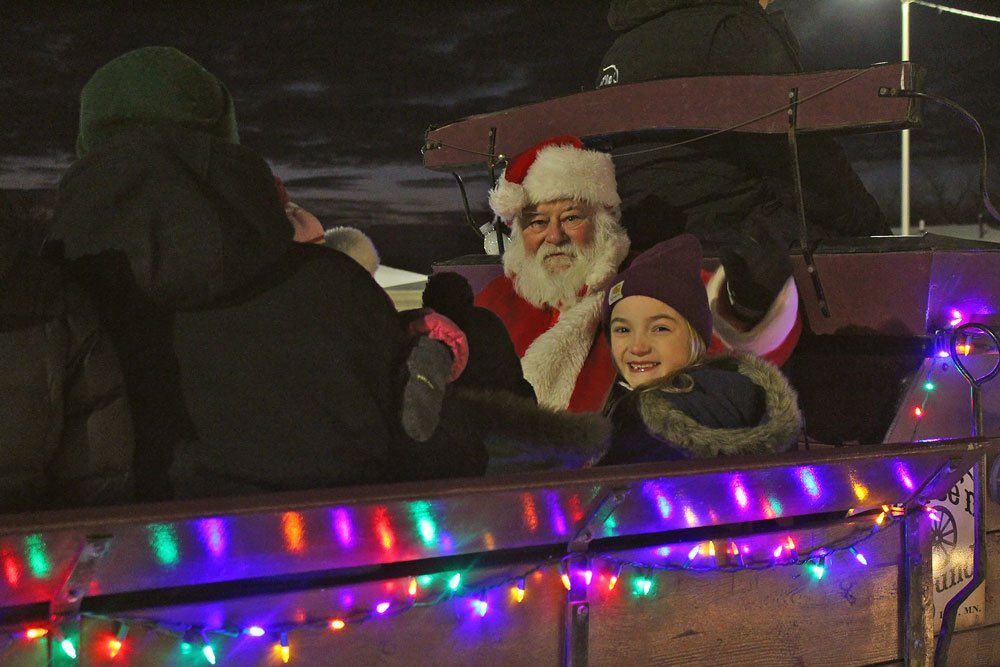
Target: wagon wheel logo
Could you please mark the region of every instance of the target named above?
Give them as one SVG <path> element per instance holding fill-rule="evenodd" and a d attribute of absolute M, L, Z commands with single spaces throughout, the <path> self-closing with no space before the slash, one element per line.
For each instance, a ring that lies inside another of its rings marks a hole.
<path fill-rule="evenodd" d="M 941 517 L 939 521 L 931 523 L 931 532 L 932 548 L 946 563 L 950 556 L 952 551 L 956 545 L 958 534 L 957 526 L 954 517 L 948 509 L 942 506 L 938 505 L 933 508 Z"/>

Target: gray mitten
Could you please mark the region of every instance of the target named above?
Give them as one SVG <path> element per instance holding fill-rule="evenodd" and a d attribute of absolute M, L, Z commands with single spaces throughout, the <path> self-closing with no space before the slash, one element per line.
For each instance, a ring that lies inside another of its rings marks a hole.
<path fill-rule="evenodd" d="M 437 427 L 447 385 L 446 381 L 452 368 L 453 359 L 450 348 L 444 343 L 425 336 L 419 336 L 406 361 L 407 376 L 403 391 L 401 417 L 402 425 L 406 434 L 415 441 L 424 442 L 431 438 Z"/>

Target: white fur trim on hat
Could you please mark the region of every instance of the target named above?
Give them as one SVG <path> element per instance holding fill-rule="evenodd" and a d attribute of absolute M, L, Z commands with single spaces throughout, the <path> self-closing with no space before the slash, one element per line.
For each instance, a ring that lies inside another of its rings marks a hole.
<path fill-rule="evenodd" d="M 490 205 L 494 212 L 506 221 L 512 221 L 527 205 L 564 199 L 580 200 L 609 207 L 618 206 L 621 202 L 617 189 L 614 165 L 610 155 L 602 152 L 576 148 L 570 145 L 552 145 L 541 149 L 527 171 L 522 184 L 512 183 L 506 179 L 506 169 L 489 196 Z"/>

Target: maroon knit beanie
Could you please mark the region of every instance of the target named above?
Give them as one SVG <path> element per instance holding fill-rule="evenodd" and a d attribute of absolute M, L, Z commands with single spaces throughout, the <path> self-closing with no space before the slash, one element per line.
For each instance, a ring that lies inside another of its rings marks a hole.
<path fill-rule="evenodd" d="M 637 256 L 627 268 L 612 279 L 604 304 L 603 320 L 604 328 L 607 333 L 614 304 L 626 297 L 638 295 L 654 298 L 670 306 L 687 319 L 706 344 L 711 342 L 713 321 L 704 284 L 701 277 L 702 259 L 702 249 L 696 237 L 690 234 L 684 234 L 659 243 Z"/>

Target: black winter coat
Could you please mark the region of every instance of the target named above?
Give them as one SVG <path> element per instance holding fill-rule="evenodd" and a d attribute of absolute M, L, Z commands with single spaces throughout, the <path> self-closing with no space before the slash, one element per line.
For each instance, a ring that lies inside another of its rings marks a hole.
<path fill-rule="evenodd" d="M 133 446 L 132 428 L 121 372 L 110 341 L 98 324 L 97 314 L 85 293 L 66 279 L 61 269 L 40 259 L 19 253 L 14 236 L 0 228 L 0 452 L 0 512 L 36 510 L 127 502 L 132 496 L 131 470 Z"/>
<path fill-rule="evenodd" d="M 765 360 L 752 355 L 716 358 L 688 372 L 694 382 L 694 388 L 689 393 L 672 393 L 656 389 L 633 391 L 617 384 L 609 400 L 606 412 L 612 424 L 611 446 L 599 463 L 604 465 L 699 458 L 723 455 L 758 454 L 788 449 L 798 437 L 802 427 L 802 417 L 797 404 L 797 395 L 777 368 Z"/>
<path fill-rule="evenodd" d="M 799 238 L 795 198 L 786 138 L 746 135 L 722 135 L 677 148 L 615 158 L 617 179 L 622 200 L 623 220 L 637 251 L 687 230 L 706 243 L 726 243 L 749 222 L 766 224 L 791 243 Z M 603 58 L 597 86 L 633 83 L 661 78 L 725 74 L 771 74 L 801 72 L 798 43 L 780 12 L 766 13 L 756 0 L 613 0 L 608 23 L 620 35 Z M 813 239 L 891 234 L 879 206 L 855 174 L 841 146 L 830 137 L 811 135 L 798 138 L 806 217 Z M 663 145 L 647 141 L 619 147 L 622 154 Z"/>
<path fill-rule="evenodd" d="M 388 297 L 363 268 L 344 254 L 295 243 L 268 166 L 251 151 L 205 134 L 172 127 L 135 127 L 94 150 L 72 167 L 61 183 L 53 241 L 59 241 L 98 301 L 121 352 L 139 436 L 136 466 L 145 497 L 169 498 L 168 469 L 178 498 L 481 474 L 486 466 L 486 450 L 469 434 L 464 419 L 447 400 L 438 431 L 428 443 L 407 440 L 400 427 L 399 402 L 403 363 L 410 345 Z"/>

